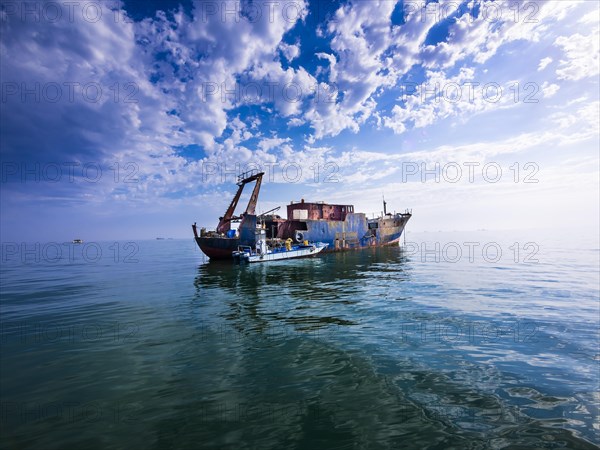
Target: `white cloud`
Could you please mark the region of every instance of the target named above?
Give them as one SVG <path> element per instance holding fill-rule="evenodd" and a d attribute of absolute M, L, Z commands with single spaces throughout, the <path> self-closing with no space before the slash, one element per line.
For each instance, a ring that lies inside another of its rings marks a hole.
<path fill-rule="evenodd" d="M 538 68 L 538 71 L 541 71 L 545 69 L 553 60 L 553 59 L 549 57 L 546 57 L 541 60 L 540 61 Z"/>
<path fill-rule="evenodd" d="M 275 61 L 261 61 L 253 66 L 250 70 L 246 71 L 245 75 L 248 81 L 248 86 L 256 85 L 262 86 L 261 95 L 258 103 L 268 104 L 273 103 L 277 112 L 285 117 L 300 114 L 306 99 L 315 95 L 316 87 L 318 84 L 317 80 L 302 67 L 295 69 L 290 67 L 284 70 L 279 62 Z"/>
<path fill-rule="evenodd" d="M 600 9 L 596 8 L 596 9 L 591 11 L 587 13 L 583 16 L 580 18 L 579 23 L 586 25 L 592 24 L 593 25 L 597 25 L 600 21 Z"/>
<path fill-rule="evenodd" d="M 425 61 L 425 66 L 431 68 L 448 68 L 453 66 L 458 62 L 471 57 L 477 64 L 483 64 L 496 54 L 502 46 L 513 41 L 522 40 L 537 42 L 544 36 L 551 24 L 563 18 L 569 11 L 577 6 L 576 2 L 549 1 L 526 4 L 519 10 L 520 14 L 516 14 L 514 1 L 509 0 L 490 2 L 474 1 L 478 6 L 480 13 L 476 19 L 468 13 L 461 15 L 449 29 L 449 37 L 448 41 L 424 47 L 422 56 Z"/>
<path fill-rule="evenodd" d="M 552 83 L 544 82 L 541 87 L 541 91 L 544 97 L 547 98 L 553 97 L 559 90 L 560 88 L 558 84 Z"/>
<path fill-rule="evenodd" d="M 290 62 L 296 58 L 300 55 L 300 44 L 289 44 L 282 42 L 279 46 L 279 48 L 282 52 L 287 61 Z"/>
<path fill-rule="evenodd" d="M 589 150 L 579 150 L 579 156 L 573 155 L 573 148 L 586 149 L 593 148 L 600 134 L 600 101 L 586 103 L 578 102 L 573 104 L 572 110 L 553 114 L 543 126 L 539 129 L 517 135 L 497 138 L 492 137 L 461 145 L 451 144 L 429 148 L 425 147 L 415 151 L 400 154 L 381 151 L 370 151 L 354 149 L 350 152 L 345 152 L 335 160 L 344 176 L 343 181 L 349 188 L 359 182 L 363 190 L 368 190 L 370 186 L 381 185 L 370 181 L 379 178 L 377 174 L 381 174 L 385 177 L 395 176 L 387 179 L 390 183 L 396 180 L 410 164 L 416 164 L 420 171 L 422 163 L 431 169 L 437 164 L 441 166 L 451 163 L 458 163 L 467 174 L 468 169 L 462 163 L 475 162 L 479 164 L 479 169 L 489 162 L 510 161 L 505 166 L 505 171 L 515 161 L 535 161 L 539 166 L 543 166 L 545 160 L 540 160 L 539 151 L 551 148 L 558 152 L 562 149 L 570 152 L 572 162 L 581 160 Z M 420 179 L 420 172 L 414 178 Z M 349 195 L 358 195 L 351 191 Z M 598 159 L 597 155 L 589 158 Z M 401 192 L 407 191 L 405 186 Z"/>
<path fill-rule="evenodd" d="M 138 153 L 155 152 L 170 152 L 170 147 L 186 143 L 179 130 L 182 125 L 181 118 L 168 112 L 178 107 L 172 98 L 162 95 L 159 87 L 148 81 L 145 64 L 140 58 L 135 42 L 135 24 L 114 20 L 113 12 L 98 2 L 97 7 L 102 8 L 101 18 L 93 24 L 81 19 L 70 21 L 68 14 L 53 22 L 46 21 L 22 20 L 17 13 L 0 22 L 3 37 L 0 45 L 3 79 L 35 92 L 24 98 L 18 93 L 2 101 L 2 153 L 47 160 L 59 160 L 67 153 L 71 159 L 102 161 L 108 158 L 119 160 Z M 73 17 L 82 17 L 82 4 L 73 3 Z"/>
<path fill-rule="evenodd" d="M 485 64 L 505 45 L 518 40 L 536 42 L 547 36 L 552 27 L 576 7 L 577 3 L 549 1 L 524 6 L 516 13 L 513 0 L 494 2 L 493 9 L 501 12 L 497 20 L 490 20 L 490 2 L 475 1 L 450 25 L 448 39 L 433 45 L 425 45 L 425 41 L 433 27 L 451 14 L 456 13 L 459 3 L 450 1 L 429 4 L 420 9 L 418 4 L 404 5 L 405 21 L 402 25 L 392 26 L 390 16 L 395 6 L 394 2 L 376 1 L 368 2 L 350 1 L 337 10 L 323 35 L 331 37 L 330 45 L 333 53 L 318 52 L 315 56 L 329 61 L 329 83 L 336 86 L 338 94 L 332 97 L 336 102 L 310 106 L 302 116 L 315 128 L 311 140 L 336 135 L 347 129 L 357 133 L 368 118 L 375 117 L 378 124 L 377 98 L 380 93 L 392 87 L 416 64 L 432 69 L 448 70 L 463 61 L 463 67 L 469 67 L 471 58 L 477 66 Z M 415 123 L 425 126 L 434 123 L 436 119 L 457 113 L 457 108 L 446 105 L 435 109 L 430 106 L 421 108 L 422 116 L 414 119 Z M 404 132 L 407 125 L 397 121 L 402 114 L 400 107 L 394 107 L 396 120 L 383 120 L 384 124 L 398 133 Z M 480 110 L 488 105 L 471 105 L 461 102 L 460 107 L 469 110 Z M 541 61 L 540 70 L 547 66 L 552 60 L 547 58 Z M 479 10 L 479 16 L 475 19 L 468 11 Z M 555 93 L 556 85 L 547 86 Z M 432 7 L 437 13 L 431 14 Z"/>
<path fill-rule="evenodd" d="M 391 15 L 395 5 L 393 1 L 364 1 L 351 2 L 338 8 L 327 27 L 327 35 L 331 37 L 330 46 L 334 54 L 320 52 L 315 56 L 329 61 L 329 85 L 322 84 L 324 91 L 335 92 L 328 96 L 328 101 L 315 102 L 309 106 L 303 117 L 311 124 L 315 131 L 312 139 L 319 139 L 328 136 L 334 136 L 347 128 L 356 133 L 374 111 L 376 104 L 372 97 L 380 86 L 392 86 L 394 78 L 386 74 L 384 69 L 391 65 L 392 61 L 383 55 L 392 43 L 391 24 Z"/>
<path fill-rule="evenodd" d="M 185 131 L 190 140 L 210 148 L 227 127 L 228 111 L 234 107 L 252 100 L 275 102 L 276 108 L 281 107 L 281 113 L 288 116 L 298 108 L 283 99 L 283 84 L 272 94 L 268 86 L 261 84 L 250 86 L 240 81 L 240 76 L 261 72 L 265 66 L 276 82 L 285 82 L 303 83 L 307 76 L 305 71 L 283 70 L 278 62 L 273 61 L 273 56 L 279 47 L 285 33 L 307 14 L 307 4 L 303 1 L 284 0 L 273 4 L 269 14 L 262 14 L 250 20 L 234 14 L 221 14 L 222 10 L 244 12 L 249 5 L 238 1 L 220 2 L 214 6 L 218 9 L 216 16 L 208 17 L 204 2 L 195 3 L 191 16 L 182 13 L 171 20 L 163 14 L 157 14 L 157 18 L 149 18 L 137 25 L 138 40 L 144 43 L 142 48 L 150 75 L 158 79 L 157 84 L 165 94 L 176 101 L 179 115 L 186 124 Z M 298 11 L 297 20 L 289 20 L 290 11 Z M 294 45 L 282 48 L 291 55 L 294 51 Z M 256 12 L 250 8 L 247 13 Z M 249 78 L 248 83 L 256 80 Z"/>
<path fill-rule="evenodd" d="M 582 130 L 587 131 L 587 136 L 589 137 L 600 134 L 600 101 L 587 102 L 582 106 L 580 106 L 583 102 L 576 101 L 571 104 L 578 105 L 578 108 L 570 111 L 563 111 L 555 113 L 549 116 L 549 120 L 563 130 L 570 129 L 576 125 Z M 583 135 L 585 138 L 586 134 Z"/>
<path fill-rule="evenodd" d="M 305 123 L 302 119 L 298 118 L 291 118 L 287 123 L 289 127 L 295 127 L 303 125 Z"/>
<path fill-rule="evenodd" d="M 391 129 L 397 134 L 401 134 L 410 128 L 421 128 L 429 126 L 441 120 L 453 117 L 461 120 L 465 120 L 475 114 L 491 110 L 511 108 L 519 105 L 510 92 L 515 85 L 515 81 L 510 81 L 502 84 L 493 82 L 487 83 L 476 81 L 475 70 L 471 68 L 462 68 L 454 77 L 446 77 L 446 73 L 442 71 L 427 71 L 425 82 L 416 86 L 416 91 L 412 94 L 405 93 L 402 98 L 403 105 L 395 105 L 392 109 L 390 116 L 383 117 L 384 126 Z M 559 88 L 555 85 L 546 87 L 554 92 Z"/>
<path fill-rule="evenodd" d="M 320 52 L 315 54 L 319 59 L 323 59 L 329 61 L 329 81 L 333 83 L 337 83 L 337 72 L 336 68 L 337 60 L 335 56 L 331 54 Z"/>
<path fill-rule="evenodd" d="M 600 72 L 600 34 L 597 27 L 591 34 L 584 36 L 578 33 L 570 36 L 560 36 L 555 41 L 555 45 L 559 46 L 563 51 L 565 58 L 560 60 L 560 64 L 556 72 L 559 79 L 576 81 L 588 77 L 597 76 Z"/>
<path fill-rule="evenodd" d="M 282 144 L 290 142 L 292 140 L 289 138 L 283 138 L 274 137 L 270 138 L 264 138 L 258 143 L 258 147 L 262 150 L 264 151 L 268 151 L 274 148 L 281 146 Z"/>

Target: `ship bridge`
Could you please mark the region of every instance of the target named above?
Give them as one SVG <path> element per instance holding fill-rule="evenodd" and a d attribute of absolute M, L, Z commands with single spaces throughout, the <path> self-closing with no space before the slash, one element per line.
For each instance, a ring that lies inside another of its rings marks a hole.
<path fill-rule="evenodd" d="M 328 204 L 324 202 L 305 202 L 303 198 L 300 202 L 296 202 L 292 201 L 287 207 L 287 214 L 288 220 L 319 220 L 342 221 L 346 220 L 346 214 L 354 212 L 354 205 L 342 205 Z"/>

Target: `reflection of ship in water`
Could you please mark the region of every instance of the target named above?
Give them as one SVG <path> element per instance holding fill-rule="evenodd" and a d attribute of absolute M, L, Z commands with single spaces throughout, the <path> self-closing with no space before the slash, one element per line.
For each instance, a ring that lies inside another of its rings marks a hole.
<path fill-rule="evenodd" d="M 407 223 L 411 216 L 410 212 L 392 214 L 387 212 L 387 203 L 383 201 L 383 211 L 380 217 L 370 219 L 363 213 L 354 212 L 354 205 L 338 205 L 321 202 L 291 202 L 287 207 L 287 220 L 273 214 L 255 215 L 256 206 L 264 173 L 250 172 L 238 176 L 238 190 L 223 217 L 221 217 L 215 231 L 208 231 L 203 227 L 199 234 L 195 223 L 192 227 L 196 242 L 203 252 L 212 259 L 230 259 L 239 246 L 256 247 L 256 224 L 264 224 L 266 236 L 270 241 L 270 246 L 274 247 L 289 239 L 300 243 L 305 241 L 327 243 L 328 247 L 325 252 L 346 250 L 397 244 Z M 235 211 L 245 185 L 256 182 L 244 213 L 236 217 Z M 232 229 L 232 223 L 240 223 L 237 230 Z"/>
<path fill-rule="evenodd" d="M 344 310 L 349 305 L 360 303 L 362 294 L 358 292 L 356 286 L 364 286 L 367 280 L 376 277 L 389 277 L 392 272 L 396 281 L 408 280 L 409 276 L 405 262 L 407 257 L 400 247 L 377 247 L 358 252 L 331 253 L 319 258 L 311 259 L 289 260 L 277 265 L 257 265 L 243 266 L 236 270 L 231 270 L 231 265 L 223 261 L 211 261 L 199 266 L 194 283 L 199 298 L 221 295 L 229 309 L 225 314 L 230 319 L 239 315 L 250 314 L 258 328 L 268 328 L 289 326 L 296 330 L 309 332 L 332 326 L 350 326 L 355 323 Z M 265 316 L 257 312 L 266 309 L 271 311 Z"/>
<path fill-rule="evenodd" d="M 376 277 L 389 277 L 393 270 L 396 287 L 409 280 L 410 274 L 407 270 L 407 257 L 400 247 L 370 248 L 360 252 L 331 253 L 319 258 L 289 260 L 277 265 L 246 265 L 231 271 L 231 263 L 223 261 L 209 261 L 199 266 L 194 282 L 195 291 L 194 310 L 202 322 L 201 333 L 231 345 L 237 344 L 253 348 L 268 348 L 286 343 L 287 349 L 281 357 L 286 360 L 294 357 L 293 347 L 300 346 L 303 352 L 322 351 L 338 354 L 334 344 L 338 339 L 350 336 L 349 331 L 360 325 L 360 317 L 355 312 L 365 300 L 365 294 L 356 287 L 365 286 Z M 331 357 L 327 356 L 323 364 L 329 364 Z M 395 299 L 404 297 L 400 293 Z"/>

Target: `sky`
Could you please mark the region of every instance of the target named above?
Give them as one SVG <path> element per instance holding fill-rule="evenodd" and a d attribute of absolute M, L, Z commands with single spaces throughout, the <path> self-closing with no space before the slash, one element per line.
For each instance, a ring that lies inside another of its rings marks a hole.
<path fill-rule="evenodd" d="M 191 223 L 214 229 L 236 190 L 236 174 L 253 168 L 266 172 L 257 211 L 267 211 L 298 199 L 355 205 L 355 211 L 379 214 L 384 196 L 390 211 L 412 210 L 410 231 L 564 228 L 599 230 L 600 3 L 593 1 L 319 1 L 297 0 L 217 1 L 135 1 L 27 2 L 4 0 L 0 4 L 0 164 L 0 229 L 2 242 L 36 241 L 177 238 L 191 238 Z"/>

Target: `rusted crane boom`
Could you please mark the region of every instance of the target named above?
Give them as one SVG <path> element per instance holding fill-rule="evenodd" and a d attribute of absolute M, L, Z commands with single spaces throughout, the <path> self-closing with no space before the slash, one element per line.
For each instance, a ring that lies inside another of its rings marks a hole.
<path fill-rule="evenodd" d="M 244 214 L 254 214 L 262 179 L 264 172 L 246 172 L 238 177 L 237 185 L 239 186 L 237 191 L 233 199 L 224 216 L 220 218 L 219 224 L 216 229 L 218 233 L 225 233 L 231 229 L 231 221 L 240 217 L 234 217 L 234 213 L 242 193 L 246 184 L 256 181 L 256 183 Z"/>

